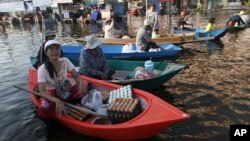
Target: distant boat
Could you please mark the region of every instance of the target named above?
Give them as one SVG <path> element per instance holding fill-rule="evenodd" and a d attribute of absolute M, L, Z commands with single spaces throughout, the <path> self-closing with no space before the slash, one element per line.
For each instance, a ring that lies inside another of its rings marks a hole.
<path fill-rule="evenodd" d="M 189 119 L 191 117 L 186 113 L 182 112 L 182 111 L 159 98 L 147 92 L 137 89 L 132 89 L 133 98 L 139 99 L 139 106 L 138 115 L 130 119 L 126 120 L 122 119 L 122 120 L 113 119 L 109 117 L 108 120 L 110 121 L 109 124 L 105 124 L 102 120 L 102 123 L 98 123 L 94 122 L 96 118 L 95 116 L 87 116 L 82 120 L 78 120 L 63 114 L 59 115 L 56 114 L 53 116 L 56 121 L 65 126 L 79 133 L 97 138 L 109 140 L 136 140 L 148 138 L 156 135 L 161 132 L 165 130 L 171 125 L 178 122 Z M 80 79 L 90 82 L 91 86 L 99 90 L 104 90 L 109 91 L 121 88 L 121 86 L 103 81 L 83 76 L 80 76 Z M 37 85 L 37 70 L 33 69 L 30 69 L 28 75 L 28 87 L 30 91 L 34 91 Z M 39 97 L 34 95 L 35 94 L 30 93 L 31 98 L 34 104 L 38 107 L 40 106 L 40 102 Z M 99 118 L 101 119 L 107 122 L 107 118 Z M 124 113 L 119 114 L 123 116 L 127 113 L 122 112 Z M 120 112 L 116 112 L 117 116 Z M 84 117 L 80 117 L 81 119 Z"/>
<path fill-rule="evenodd" d="M 161 58 L 165 58 L 172 57 L 176 56 L 182 49 L 181 47 L 173 44 L 160 44 L 159 46 L 164 49 L 162 51 L 150 52 L 135 52 L 136 48 L 134 44 L 133 47 L 133 52 L 127 53 L 122 53 L 123 45 L 116 45 L 102 44 L 100 46 L 104 53 L 104 54 L 107 59 L 124 59 L 128 60 L 139 59 Z M 65 57 L 72 58 L 79 58 L 81 50 L 84 46 L 78 45 L 66 45 L 61 47 L 63 48 L 62 49 Z"/>
<path fill-rule="evenodd" d="M 211 37 L 207 38 L 208 37 L 195 38 L 194 33 L 188 33 L 183 35 L 181 34 L 173 34 L 161 35 L 161 37 L 151 39 L 156 43 L 159 44 L 167 44 L 165 43 L 174 44 L 180 44 L 196 42 L 211 40 L 215 39 Z M 131 43 L 134 44 L 136 43 L 136 38 L 124 39 L 118 38 L 114 38 L 112 39 L 104 39 L 104 44 L 117 45 L 123 45 Z M 85 42 L 85 39 L 77 39 L 78 42 Z"/>
<path fill-rule="evenodd" d="M 206 32 L 205 33 L 205 29 L 201 28 L 195 28 L 191 29 L 187 28 L 183 30 L 181 30 L 176 27 L 174 27 L 174 33 L 177 33 L 175 34 L 180 33 L 178 34 L 183 33 L 181 34 L 186 33 L 190 33 L 194 32 L 195 34 L 194 36 L 197 38 L 212 37 L 215 39 L 218 39 L 222 37 L 228 32 L 228 28 L 217 29 L 212 31 Z"/>
<path fill-rule="evenodd" d="M 177 27 L 173 27 L 173 33 L 176 34 L 190 33 L 195 33 L 196 31 L 197 30 L 201 28 L 191 28 L 193 29 L 185 27 L 183 30 L 181 30 Z"/>
<path fill-rule="evenodd" d="M 138 79 L 135 79 L 135 75 L 137 67 L 144 67 L 144 61 L 137 61 L 117 60 L 107 60 L 109 69 L 110 69 L 117 72 L 117 73 L 121 72 L 125 72 L 128 74 L 122 79 L 110 80 L 108 81 L 114 83 L 118 84 L 123 85 L 131 84 L 133 87 L 149 91 L 157 89 L 169 80 L 176 75 L 182 70 L 184 70 L 187 66 L 187 65 L 171 63 L 161 62 L 153 62 L 154 64 L 154 69 L 155 75 L 154 77 L 142 80 Z M 69 58 L 72 63 L 76 66 L 79 66 L 79 58 Z"/>

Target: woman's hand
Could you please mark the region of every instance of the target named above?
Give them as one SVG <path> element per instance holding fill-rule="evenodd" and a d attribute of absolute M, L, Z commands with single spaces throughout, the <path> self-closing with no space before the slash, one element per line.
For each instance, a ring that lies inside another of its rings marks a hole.
<path fill-rule="evenodd" d="M 107 75 L 104 73 L 101 74 L 101 79 L 103 80 L 107 80 Z"/>
<path fill-rule="evenodd" d="M 82 96 L 86 95 L 88 92 L 88 88 L 89 82 L 81 80 L 80 79 L 79 86 L 79 92 L 81 95 Z"/>
<path fill-rule="evenodd" d="M 64 112 L 65 114 L 66 112 L 64 105 L 64 104 L 60 99 L 56 98 L 54 101 L 56 106 L 56 113 L 60 115 Z"/>

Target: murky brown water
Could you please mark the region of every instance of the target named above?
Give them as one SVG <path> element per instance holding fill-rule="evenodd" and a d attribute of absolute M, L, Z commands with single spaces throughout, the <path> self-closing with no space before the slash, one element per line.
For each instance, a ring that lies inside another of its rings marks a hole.
<path fill-rule="evenodd" d="M 184 45 L 186 48 L 181 55 L 172 61 L 190 65 L 190 67 L 182 73 L 177 75 L 156 92 L 153 93 L 168 102 L 185 111 L 191 115 L 191 119 L 186 121 L 175 124 L 158 135 L 146 140 L 156 140 L 161 141 L 165 140 L 172 141 L 190 141 L 205 140 L 214 141 L 229 140 L 229 126 L 232 124 L 250 124 L 250 46 L 250 29 L 244 29 L 246 30 L 224 36 L 218 44 L 210 43 L 197 43 Z M 34 26 L 25 26 L 21 28 L 7 28 L 7 33 L 4 34 L 0 33 L 0 65 L 1 63 L 0 86 L 0 117 L 1 121 L 0 126 L 2 130 L 0 134 L 0 140 L 7 141 L 20 139 L 29 141 L 40 140 L 45 140 L 45 135 L 44 125 L 40 120 L 36 119 L 32 113 L 32 103 L 29 98 L 25 93 L 13 89 L 13 84 L 21 85 L 25 87 L 27 82 L 27 69 L 31 67 L 29 60 L 29 55 L 35 55 L 41 41 L 40 37 L 42 34 L 39 30 L 39 25 Z M 57 29 L 58 35 L 58 40 L 69 43 L 76 43 L 75 39 L 84 35 L 91 33 L 99 33 L 100 26 L 96 25 L 84 25 L 82 28 L 67 26 L 63 28 L 59 25 Z M 49 132 L 49 140 L 54 141 L 63 141 L 98 140 L 93 138 L 78 134 L 58 124 L 56 124 Z M 206 17 L 214 16 L 218 19 L 217 22 L 218 27 L 224 27 L 226 21 L 230 14 L 236 11 L 217 11 L 200 16 L 199 15 L 193 16 L 196 26 L 202 26 L 206 25 Z M 128 24 L 118 23 L 117 28 L 122 25 L 124 27 L 129 27 L 128 31 L 133 32 L 142 24 L 142 20 L 138 17 L 130 20 L 134 22 Z M 162 16 L 161 26 L 165 24 L 165 20 Z M 162 26 L 162 31 L 167 30 Z"/>

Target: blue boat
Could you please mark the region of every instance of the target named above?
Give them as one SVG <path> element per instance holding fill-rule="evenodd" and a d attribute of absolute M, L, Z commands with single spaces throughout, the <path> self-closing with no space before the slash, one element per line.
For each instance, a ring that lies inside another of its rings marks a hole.
<path fill-rule="evenodd" d="M 200 30 L 195 32 L 195 36 L 196 38 L 207 37 L 215 37 L 213 38 L 218 39 L 222 37 L 228 32 L 228 28 L 223 28 L 221 29 L 217 29 L 212 31 L 206 32 L 204 30 L 202 31 Z"/>
<path fill-rule="evenodd" d="M 173 57 L 177 55 L 182 49 L 182 48 L 176 45 L 172 44 L 160 44 L 159 46 L 164 49 L 162 51 L 152 52 L 136 52 L 126 53 L 122 53 L 123 45 L 117 45 L 103 44 L 99 46 L 102 48 L 102 49 L 106 58 L 109 59 L 119 59 L 134 60 L 138 59 L 142 60 L 152 58 L 156 58 Z M 63 45 L 62 48 L 64 55 L 64 57 L 73 58 L 79 58 L 81 50 L 84 46 L 80 45 Z M 136 48 L 134 44 L 133 46 L 133 50 L 137 49 Z"/>
<path fill-rule="evenodd" d="M 214 39 L 218 39 L 222 37 L 228 32 L 228 28 L 217 29 L 212 31 L 206 32 L 205 33 L 205 29 L 201 28 L 192 28 L 194 29 L 187 28 L 183 29 L 185 30 L 180 30 L 176 27 L 174 27 L 174 32 L 175 34 L 179 34 L 183 33 L 182 34 L 195 32 L 195 38 L 208 37 L 213 37 Z"/>

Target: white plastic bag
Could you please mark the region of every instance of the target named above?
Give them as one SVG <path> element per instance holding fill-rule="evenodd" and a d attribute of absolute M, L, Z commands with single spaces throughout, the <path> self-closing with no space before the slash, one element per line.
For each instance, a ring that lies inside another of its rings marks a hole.
<path fill-rule="evenodd" d="M 127 35 L 125 35 L 121 37 L 123 38 L 121 39 L 129 39 L 131 38 Z"/>
<path fill-rule="evenodd" d="M 103 104 L 101 93 L 95 89 L 90 91 L 89 90 L 89 94 L 82 98 L 81 103 L 86 106 L 96 111 L 98 111 L 99 107 L 100 109 Z"/>
<path fill-rule="evenodd" d="M 133 47 L 131 43 L 124 45 L 122 49 L 122 53 L 131 53 L 133 51 Z"/>

